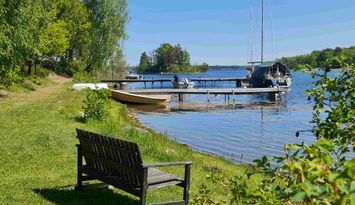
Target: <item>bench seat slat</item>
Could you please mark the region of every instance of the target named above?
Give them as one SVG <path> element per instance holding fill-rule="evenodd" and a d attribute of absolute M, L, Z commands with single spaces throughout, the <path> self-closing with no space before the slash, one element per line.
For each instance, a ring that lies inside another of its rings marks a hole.
<path fill-rule="evenodd" d="M 83 166 L 80 170 L 84 173 L 88 175 L 105 183 L 121 189 L 127 192 L 139 197 L 141 192 L 140 189 L 140 187 L 132 186 L 132 184 L 125 184 L 125 182 L 121 180 L 122 179 L 116 176 L 109 176 L 99 171 L 87 166 Z"/>
<path fill-rule="evenodd" d="M 127 172 L 131 172 L 137 174 L 141 174 L 142 172 L 141 170 L 130 167 L 112 160 L 107 159 L 103 158 L 91 153 L 86 151 L 82 151 L 84 157 L 90 159 L 90 160 L 99 161 L 103 164 L 119 169 L 123 170 Z M 98 170 L 100 170 L 99 168 Z"/>

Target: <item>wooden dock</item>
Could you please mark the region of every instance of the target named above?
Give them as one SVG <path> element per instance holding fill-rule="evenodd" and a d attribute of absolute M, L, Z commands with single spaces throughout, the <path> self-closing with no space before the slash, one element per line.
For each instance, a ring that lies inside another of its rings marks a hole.
<path fill-rule="evenodd" d="M 141 82 L 145 83 L 152 82 L 170 82 L 174 79 L 172 78 L 150 78 L 152 79 L 146 78 L 148 79 L 127 79 L 109 80 L 101 80 L 101 82 L 106 83 L 136 83 Z M 244 78 L 192 78 L 188 80 L 190 81 L 199 82 L 218 81 L 250 81 L 250 79 Z"/>
<path fill-rule="evenodd" d="M 265 94 L 263 93 L 270 94 L 273 96 L 279 95 L 283 92 L 287 91 L 287 89 L 285 88 L 275 87 L 273 88 L 221 88 L 213 89 L 215 88 L 205 89 L 207 88 L 201 89 L 203 88 L 195 89 L 146 89 L 132 90 L 128 90 L 128 92 L 136 94 L 151 95 L 157 95 L 178 94 L 179 96 L 179 101 L 183 101 L 183 95 L 186 94 L 203 94 L 207 95 L 208 100 L 209 99 L 209 95 L 217 95 L 219 94 L 224 95 L 229 98 L 230 95 L 234 96 L 235 95 L 240 95 L 261 94 Z"/>
<path fill-rule="evenodd" d="M 147 83 L 152 82 L 150 83 L 159 82 L 170 82 L 174 79 L 170 78 L 153 78 L 149 79 L 126 79 L 110 80 L 101 80 L 101 82 L 106 83 L 136 83 L 140 82 L 143 83 Z"/>
<path fill-rule="evenodd" d="M 211 86 L 215 84 L 217 82 L 227 81 L 234 82 L 236 83 L 236 87 L 241 87 L 242 85 L 250 83 L 250 79 L 244 78 L 192 78 L 188 80 L 192 82 L 194 82 L 201 83 L 206 86 L 207 82 L 211 82 Z M 152 79 L 146 78 L 148 79 L 128 79 L 108 80 L 101 80 L 101 82 L 106 83 L 120 83 L 118 84 L 127 83 L 144 83 L 144 84 L 146 88 L 146 83 L 151 83 L 153 87 L 154 83 L 160 83 L 160 84 L 162 88 L 163 83 L 166 82 L 170 82 L 174 79 L 172 78 L 150 78 Z"/>

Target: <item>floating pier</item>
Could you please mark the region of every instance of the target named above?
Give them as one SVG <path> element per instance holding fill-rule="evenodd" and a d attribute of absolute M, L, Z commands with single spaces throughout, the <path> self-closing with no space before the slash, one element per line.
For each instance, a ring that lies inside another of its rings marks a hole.
<path fill-rule="evenodd" d="M 250 84 L 250 79 L 244 78 L 190 78 L 189 81 L 200 83 L 206 86 L 207 82 L 210 82 L 212 86 L 214 84 L 212 83 L 226 81 L 234 82 L 236 83 L 236 87 L 240 87 L 244 85 Z M 174 79 L 170 78 L 150 78 L 152 79 L 146 78 L 148 79 L 128 79 L 108 80 L 101 80 L 101 82 L 106 83 L 120 83 L 118 84 L 127 83 L 144 83 L 144 84 L 146 88 L 146 83 L 151 83 L 153 88 L 154 83 L 160 83 L 160 84 L 162 88 L 163 83 L 166 82 L 170 82 Z"/>
<path fill-rule="evenodd" d="M 271 88 L 218 88 L 214 89 L 214 88 L 207 89 L 203 88 L 193 89 L 147 89 L 131 90 L 127 90 L 127 92 L 134 93 L 134 94 L 153 95 L 158 95 L 165 94 L 163 95 L 174 94 L 178 94 L 179 96 L 179 101 L 183 101 L 183 96 L 186 94 L 203 94 L 207 95 L 207 99 L 209 100 L 209 95 L 216 95 L 220 94 L 224 95 L 229 98 L 230 95 L 234 96 L 235 95 L 239 95 L 262 94 L 270 94 L 270 96 L 275 96 L 273 97 L 281 96 L 280 94 L 287 91 L 287 88 L 275 87 Z"/>

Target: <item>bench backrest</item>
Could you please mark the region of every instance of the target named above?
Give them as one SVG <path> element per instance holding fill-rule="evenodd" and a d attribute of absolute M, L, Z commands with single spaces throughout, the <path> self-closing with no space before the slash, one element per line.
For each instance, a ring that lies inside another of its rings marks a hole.
<path fill-rule="evenodd" d="M 140 186 L 142 183 L 142 161 L 140 153 L 137 144 L 130 142 L 114 138 L 104 136 L 94 133 L 78 129 L 77 130 L 77 137 L 80 142 L 82 153 L 86 162 L 86 165 L 102 173 L 107 176 L 119 177 L 120 183 L 131 185 Z"/>

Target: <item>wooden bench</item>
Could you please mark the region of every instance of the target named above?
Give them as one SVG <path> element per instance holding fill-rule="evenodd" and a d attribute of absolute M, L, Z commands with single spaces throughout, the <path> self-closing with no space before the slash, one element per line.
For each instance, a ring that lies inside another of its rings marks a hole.
<path fill-rule="evenodd" d="M 147 190 L 173 185 L 179 186 L 183 188 L 183 200 L 163 203 L 158 204 L 171 204 L 177 205 L 182 204 L 187 205 L 189 197 L 190 175 L 191 162 L 179 162 L 147 164 L 143 164 L 141 156 L 137 144 L 119 139 L 103 136 L 98 134 L 77 129 L 77 137 L 81 143 L 77 145 L 78 152 L 77 159 L 78 172 L 76 189 L 80 191 L 84 191 L 83 181 L 85 181 L 97 179 L 107 184 L 123 190 L 140 198 L 140 204 L 145 205 L 146 203 Z M 173 166 L 181 165 L 185 166 L 185 170 L 184 179 L 182 179 L 154 168 L 158 167 Z M 83 163 L 83 157 L 85 160 L 85 166 Z"/>

